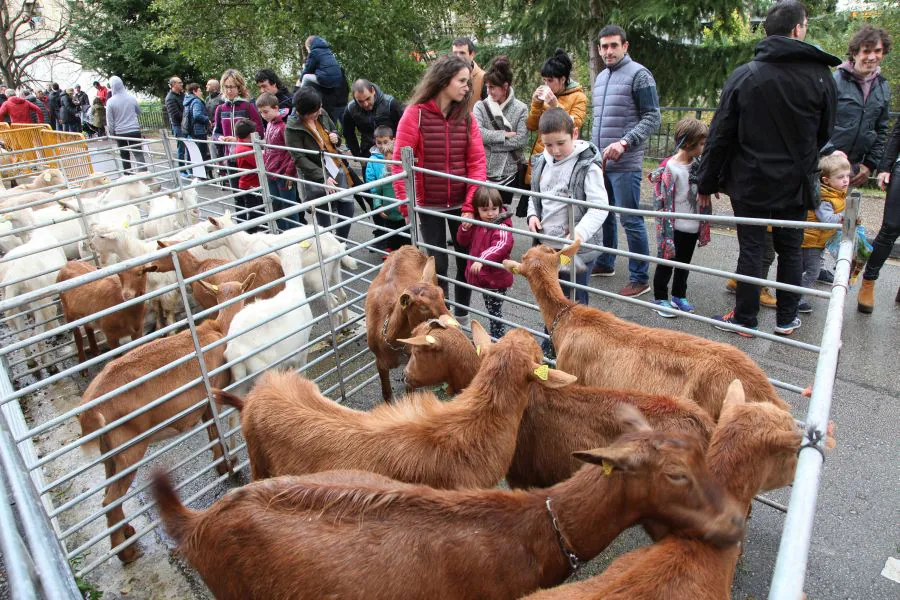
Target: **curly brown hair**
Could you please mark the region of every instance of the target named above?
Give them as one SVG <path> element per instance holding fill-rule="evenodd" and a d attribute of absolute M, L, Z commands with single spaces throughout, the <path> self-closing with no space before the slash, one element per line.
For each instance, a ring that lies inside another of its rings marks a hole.
<path fill-rule="evenodd" d="M 867 23 L 861 27 L 851 38 L 848 44 L 848 58 L 852 60 L 857 53 L 865 46 L 875 47 L 880 40 L 883 46 L 883 55 L 888 55 L 891 49 L 892 41 L 890 36 L 886 30 Z"/>

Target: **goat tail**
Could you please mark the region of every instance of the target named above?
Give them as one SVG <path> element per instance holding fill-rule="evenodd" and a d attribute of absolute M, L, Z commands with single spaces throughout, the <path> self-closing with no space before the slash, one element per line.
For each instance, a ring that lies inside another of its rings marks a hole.
<path fill-rule="evenodd" d="M 213 389 L 213 395 L 214 399 L 218 404 L 230 406 L 241 412 L 245 405 L 245 401 L 240 397 L 232 393 L 217 389 Z"/>
<path fill-rule="evenodd" d="M 167 473 L 163 469 L 158 469 L 153 472 L 152 492 L 157 504 L 160 515 L 167 533 L 179 544 L 188 536 L 194 512 L 184 506 L 179 497 Z"/>
<path fill-rule="evenodd" d="M 358 269 L 358 263 L 355 258 L 349 255 L 344 255 L 340 261 L 342 266 L 347 269 L 354 270 Z"/>

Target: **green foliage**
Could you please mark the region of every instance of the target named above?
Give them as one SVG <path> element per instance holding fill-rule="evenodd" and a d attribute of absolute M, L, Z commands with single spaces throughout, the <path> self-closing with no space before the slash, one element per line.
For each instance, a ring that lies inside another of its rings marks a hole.
<path fill-rule="evenodd" d="M 167 79 L 174 74 L 180 75 L 187 80 L 200 75 L 192 62 L 174 46 L 151 46 L 159 21 L 155 13 L 149 10 L 150 0 L 85 0 L 81 2 L 71 2 L 72 23 L 70 37 L 70 47 L 74 55 L 86 69 L 93 70 L 107 77 L 117 75 L 122 78 L 128 88 L 148 94 L 162 96 L 167 91 Z"/>

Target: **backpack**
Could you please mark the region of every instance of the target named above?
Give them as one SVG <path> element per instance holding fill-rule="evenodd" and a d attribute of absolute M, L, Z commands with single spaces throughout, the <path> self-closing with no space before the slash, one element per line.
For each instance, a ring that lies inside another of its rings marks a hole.
<path fill-rule="evenodd" d="M 192 135 L 193 119 L 193 104 L 196 100 L 191 100 L 191 102 L 186 106 L 184 108 L 181 124 L 182 135 Z"/>

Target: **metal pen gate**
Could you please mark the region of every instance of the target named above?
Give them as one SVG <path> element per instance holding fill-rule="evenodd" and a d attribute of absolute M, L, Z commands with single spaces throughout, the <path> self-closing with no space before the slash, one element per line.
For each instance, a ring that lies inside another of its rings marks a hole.
<path fill-rule="evenodd" d="M 301 237 L 287 238 L 202 273 L 185 274 L 177 253 L 258 228 L 277 234 L 281 218 L 293 223 L 309 208 L 320 216 L 338 217 L 332 203 L 358 196 L 381 199 L 383 206 L 358 212 L 350 219 L 329 224 L 314 218 L 306 231 L 316 248 L 315 264 L 267 284 L 262 290 L 311 273 L 320 281 L 303 303 L 319 303 L 307 343 L 266 365 L 273 368 L 300 352 L 311 352 L 301 371 L 339 402 L 371 389 L 378 376 L 365 342 L 363 305 L 368 284 L 381 268 L 379 243 L 398 232 L 428 252 L 467 257 L 454 250 L 422 243 L 416 229 L 419 215 L 439 216 L 464 222 L 472 221 L 414 205 L 415 172 L 511 190 L 502 186 L 447 175 L 414 166 L 411 149 L 403 149 L 403 162 L 368 160 L 401 167 L 400 173 L 301 203 L 280 201 L 269 193 L 264 171 L 260 154 L 267 146 L 255 138 L 252 145 L 261 186 L 250 190 L 233 189 L 232 182 L 247 171 L 236 169 L 221 142 L 205 142 L 217 158 L 179 166 L 166 133 L 158 140 L 99 138 L 87 141 L 87 149 L 74 155 L 96 163 L 117 164 L 105 172 L 167 187 L 147 195 L 85 211 L 85 191 L 71 189 L 60 194 L 61 199 L 74 198 L 80 210 L 64 220 L 79 224 L 81 235 L 50 247 L 90 242 L 90 223 L 103 218 L 103 212 L 144 204 L 172 192 L 198 191 L 197 205 L 151 216 L 143 211 L 129 229 L 169 217 L 183 217 L 189 225 L 193 207 L 204 217 L 232 212 L 237 224 L 112 264 L 83 276 L 0 301 L 4 326 L 18 314 L 57 304 L 60 292 L 169 256 L 173 260 L 176 282 L 69 324 L 59 317 L 30 325 L 17 342 L 5 334 L 0 355 L 4 368 L 0 372 L 0 453 L 6 478 L 0 478 L 0 490 L 11 489 L 16 511 L 0 510 L 0 545 L 16 597 L 77 597 L 71 577 L 84 578 L 157 527 L 151 505 L 137 502 L 150 483 L 142 476 L 121 499 L 97 511 L 106 485 L 149 465 L 165 465 L 188 502 L 222 492 L 230 474 L 243 472 L 248 465 L 239 429 L 228 422 L 232 409 L 220 410 L 208 395 L 212 378 L 248 356 L 207 369 L 200 357 L 248 332 L 231 331 L 222 339 L 202 348 L 194 326 L 223 307 L 261 292 L 260 288 L 204 311 L 191 304 L 187 286 L 205 277 L 303 241 Z M 822 461 L 816 449 L 827 423 L 837 362 L 853 239 L 847 230 L 841 245 L 834 288 L 829 293 L 641 255 L 642 260 L 830 299 L 821 346 L 753 331 L 756 336 L 818 354 L 815 384 L 806 419 L 810 440 L 801 453 L 770 598 L 797 598 L 806 569 L 785 568 L 785 564 L 805 564 Z M 72 353 L 52 345 L 57 337 L 96 318 L 174 291 L 180 296 L 183 313 L 177 322 L 81 363 L 71 363 Z M 77 374 L 187 326 L 194 350 L 80 407 L 73 400 L 85 383 Z M 155 398 L 128 415 L 82 438 L 74 420 L 81 412 L 160 377 L 190 361 L 197 361 L 200 375 Z M 99 457 L 76 454 L 83 445 L 195 386 L 203 386 L 205 398 Z M 212 417 L 151 448 L 126 471 L 105 478 L 91 473 L 106 459 L 165 430 L 186 415 L 208 407 Z M 371 222 L 372 217 L 405 203 L 370 191 L 403 177 L 408 182 L 410 223 L 395 231 Z M 374 234 L 345 240 L 346 250 L 324 256 L 322 240 L 347 222 Z M 809 227 L 808 223 L 703 216 L 703 220 L 787 227 Z M 572 287 L 606 298 L 657 310 L 648 302 L 573 283 Z M 116 548 L 108 548 L 108 535 L 130 521 L 139 520 L 135 533 Z M 340 281 L 328 280 L 328 266 L 350 256 L 360 265 L 352 271 L 342 267 Z M 108 527 L 101 517 L 127 502 L 126 520 Z M 179 171 L 204 167 L 211 176 L 199 181 L 184 180 Z M 538 311 L 532 300 L 506 296 L 504 301 L 527 311 Z M 521 236 L 559 242 L 564 240 L 493 224 Z M 297 332 L 289 329 L 250 355 L 265 351 Z M 655 212 L 610 207 L 611 213 L 656 216 Z M 220 476 L 210 470 L 231 457 L 230 472 Z M 26 235 L 48 224 L 9 230 L 6 235 Z M 119 154 L 133 150 L 144 157 L 134 158 L 118 167 Z M 773 381 L 775 386 L 798 394 L 804 388 L 787 382 Z M 527 328 L 537 336 L 546 337 L 536 317 Z M 230 390 L 257 376 L 262 369 L 228 385 Z M 81 249 L 86 261 L 100 262 L 90 247 Z M 210 426 L 216 433 L 208 442 L 196 436 Z M 267 318 L 260 327 L 291 312 L 293 306 Z M 212 447 L 223 449 L 223 459 L 211 460 Z M 710 325 L 713 321 L 700 315 L 682 315 Z M 487 318 L 489 314 L 470 305 L 469 312 Z M 343 323 L 338 317 L 345 308 L 353 315 Z M 21 355 L 37 346 L 44 348 L 29 358 Z M 636 256 L 626 251 L 602 249 L 624 257 Z M 19 207 L 0 209 L 0 218 L 16 211 Z M 847 224 L 858 206 L 850 201 Z M 116 181 L 95 188 L 100 191 L 116 187 Z M 541 195 L 574 205 L 580 202 Z M 319 152 L 320 161 L 337 157 Z M 508 326 L 526 325 L 505 318 Z M 38 367 L 28 367 L 29 360 L 40 360 Z M 297 178 L 281 177 L 301 187 Z M 70 388 L 69 396 L 53 394 Z M 36 569 L 18 567 L 36 563 Z M 337 301 L 337 293 L 350 295 Z M 33 168 L 45 166 L 37 159 Z"/>

